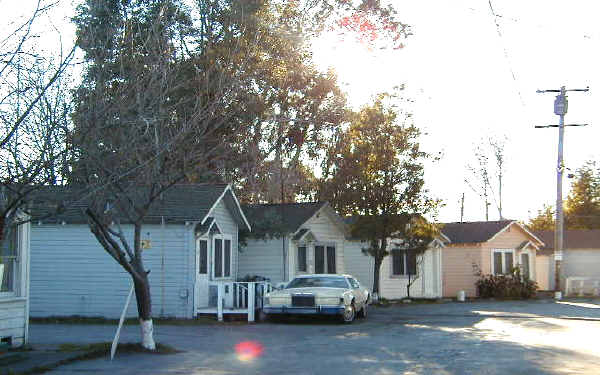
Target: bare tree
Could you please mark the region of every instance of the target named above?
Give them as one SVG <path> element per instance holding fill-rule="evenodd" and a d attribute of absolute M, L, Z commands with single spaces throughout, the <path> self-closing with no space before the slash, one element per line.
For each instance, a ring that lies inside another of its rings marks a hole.
<path fill-rule="evenodd" d="M 501 221 L 503 217 L 502 210 L 502 192 L 505 163 L 504 151 L 506 136 L 500 137 L 488 137 L 487 140 L 481 140 L 474 148 L 474 162 L 467 164 L 466 168 L 470 177 L 465 178 L 465 182 L 475 193 L 481 197 L 484 202 L 485 208 L 485 215 L 486 221 L 489 220 L 489 212 L 490 200 L 493 200 L 499 213 L 499 218 Z M 498 199 L 496 196 L 495 184 L 491 181 L 494 176 L 497 181 Z M 494 167 L 490 167 L 489 162 L 491 157 L 494 161 Z"/>
<path fill-rule="evenodd" d="M 40 185 L 57 182 L 60 178 L 59 169 L 64 159 L 66 149 L 64 140 L 68 124 L 68 115 L 70 111 L 68 82 L 64 75 L 72 62 L 74 49 L 62 54 L 62 47 L 56 55 L 44 55 L 37 44 L 36 21 L 50 10 L 57 3 L 38 0 L 35 10 L 23 21 L 3 36 L 0 45 L 0 223 L 0 241 L 4 226 L 17 224 L 15 216 L 18 208 L 23 209 L 31 193 Z"/>
<path fill-rule="evenodd" d="M 74 115 L 75 128 L 70 136 L 75 151 L 72 162 L 73 182 L 83 185 L 89 196 L 86 212 L 91 231 L 107 253 L 131 276 L 135 288 L 139 319 L 142 330 L 142 345 L 150 350 L 155 348 L 152 332 L 152 308 L 148 271 L 144 265 L 141 244 L 142 229 L 153 206 L 168 189 L 179 183 L 212 181 L 219 178 L 221 164 L 238 151 L 230 144 L 241 134 L 247 134 L 247 122 L 237 121 L 250 84 L 245 74 L 252 48 L 246 50 L 242 37 L 246 29 L 245 5 L 240 2 L 222 12 L 221 25 L 212 35 L 202 34 L 199 44 L 197 30 L 191 26 L 189 14 L 177 1 L 166 1 L 149 4 L 135 3 L 110 6 L 90 0 L 78 15 L 79 44 L 85 52 L 89 64 L 84 82 L 78 90 Z M 124 224 L 133 225 L 133 239 L 126 235 Z M 110 50 L 98 48 L 98 44 L 111 46 Z M 98 17 L 111 22 L 97 23 Z M 195 42 L 198 48 L 187 48 Z"/>

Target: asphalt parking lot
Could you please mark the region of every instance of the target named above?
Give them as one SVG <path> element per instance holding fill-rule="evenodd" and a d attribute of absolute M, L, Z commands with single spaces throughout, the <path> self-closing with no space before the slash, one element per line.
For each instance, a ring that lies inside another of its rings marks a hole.
<path fill-rule="evenodd" d="M 92 373 L 99 374 L 358 374 L 600 374 L 600 346 L 596 344 L 600 333 L 600 300 L 581 300 L 558 303 L 544 301 L 483 302 L 402 305 L 372 308 L 366 321 L 358 320 L 352 325 L 339 324 L 331 319 L 314 319 L 283 321 L 247 325 L 239 324 L 185 326 L 155 326 L 155 339 L 184 351 L 178 354 L 161 356 L 141 354 L 118 355 L 113 362 L 103 359 L 79 362 L 60 367 L 52 372 L 58 374 Z M 65 343 L 88 343 L 111 340 L 115 327 L 107 326 L 33 324 L 30 330 L 30 342 L 34 345 Z M 125 326 L 120 342 L 133 342 L 139 339 L 138 326 Z"/>

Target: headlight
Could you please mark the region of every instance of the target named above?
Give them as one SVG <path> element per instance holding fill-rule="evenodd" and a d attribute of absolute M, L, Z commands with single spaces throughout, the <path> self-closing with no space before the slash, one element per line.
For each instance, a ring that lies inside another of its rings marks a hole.
<path fill-rule="evenodd" d="M 318 297 L 316 303 L 320 305 L 336 305 L 343 304 L 343 298 L 337 297 L 320 297 L 319 299 Z"/>

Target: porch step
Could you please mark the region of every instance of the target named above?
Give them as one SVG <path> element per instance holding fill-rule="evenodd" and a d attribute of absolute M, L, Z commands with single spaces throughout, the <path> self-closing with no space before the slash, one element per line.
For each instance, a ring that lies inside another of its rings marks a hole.
<path fill-rule="evenodd" d="M 217 308 L 215 307 L 207 307 L 205 308 L 200 308 L 196 310 L 197 315 L 198 314 L 217 314 Z M 222 314 L 246 314 L 248 313 L 248 309 L 232 309 L 224 308 L 222 312 L 224 313 Z"/>

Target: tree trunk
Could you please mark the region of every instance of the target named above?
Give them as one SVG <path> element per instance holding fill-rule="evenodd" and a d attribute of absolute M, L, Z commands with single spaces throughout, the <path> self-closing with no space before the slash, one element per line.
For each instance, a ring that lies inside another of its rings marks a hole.
<path fill-rule="evenodd" d="M 134 246 L 135 258 L 133 262 L 133 266 L 136 270 L 139 277 L 134 277 L 134 285 L 136 294 L 136 298 L 138 310 L 138 315 L 140 323 L 142 336 L 142 346 L 147 349 L 155 351 L 156 347 L 153 337 L 152 309 L 150 287 L 148 277 L 148 272 L 144 269 L 142 257 L 141 240 L 141 223 L 137 222 L 134 226 Z"/>
<path fill-rule="evenodd" d="M 373 289 L 372 293 L 377 293 L 378 298 L 379 296 L 379 289 L 380 273 L 380 269 L 383 259 L 379 259 L 375 258 L 374 271 Z"/>
<path fill-rule="evenodd" d="M 155 351 L 156 347 L 153 337 L 153 328 L 151 304 L 151 299 L 150 288 L 147 274 L 143 271 L 141 280 L 134 279 L 134 284 L 139 318 L 142 336 L 142 346 L 147 349 Z"/>

